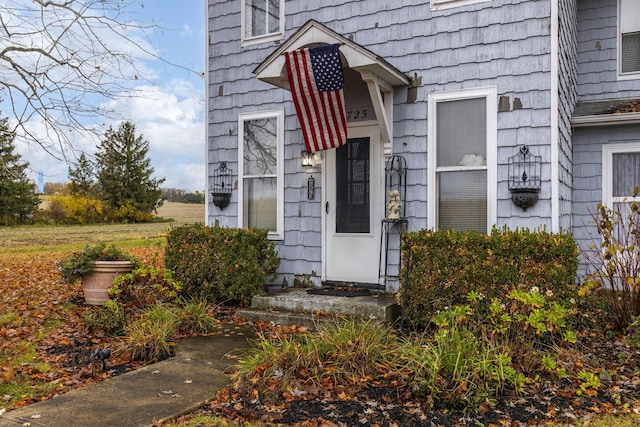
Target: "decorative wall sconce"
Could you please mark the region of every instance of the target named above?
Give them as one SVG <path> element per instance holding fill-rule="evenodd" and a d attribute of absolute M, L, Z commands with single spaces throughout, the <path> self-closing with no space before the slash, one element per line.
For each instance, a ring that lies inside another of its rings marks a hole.
<path fill-rule="evenodd" d="M 536 203 L 539 198 L 538 194 L 541 188 L 541 157 L 532 155 L 529 150 L 528 146 L 524 145 L 519 149 L 519 153 L 509 158 L 508 169 L 508 174 L 509 180 L 508 187 L 511 193 L 511 199 L 514 204 L 525 211 Z"/>
<path fill-rule="evenodd" d="M 301 151 L 301 165 L 306 172 L 310 174 L 315 172 L 319 172 L 318 166 L 322 164 L 322 159 L 318 153 L 310 153 L 306 151 Z M 315 181 L 314 176 L 310 175 L 307 181 L 307 200 L 315 200 Z"/>
<path fill-rule="evenodd" d="M 227 167 L 227 161 L 222 161 L 217 169 L 214 170 L 213 175 L 213 191 L 211 192 L 213 204 L 222 210 L 229 205 L 232 189 L 232 170 Z"/>
<path fill-rule="evenodd" d="M 313 153 L 310 153 L 306 151 L 302 151 L 301 154 L 301 164 L 303 168 L 313 167 L 314 165 Z"/>
<path fill-rule="evenodd" d="M 319 167 L 322 163 L 322 156 L 318 153 L 309 153 L 306 151 L 301 151 L 301 165 L 306 172 L 309 173 L 319 172 Z"/>

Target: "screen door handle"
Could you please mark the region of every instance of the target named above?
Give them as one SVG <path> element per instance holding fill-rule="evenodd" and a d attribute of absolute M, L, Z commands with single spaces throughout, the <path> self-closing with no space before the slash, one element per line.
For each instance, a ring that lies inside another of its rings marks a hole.
<path fill-rule="evenodd" d="M 328 200 L 325 204 L 325 213 L 328 214 L 329 212 L 329 204 Z"/>

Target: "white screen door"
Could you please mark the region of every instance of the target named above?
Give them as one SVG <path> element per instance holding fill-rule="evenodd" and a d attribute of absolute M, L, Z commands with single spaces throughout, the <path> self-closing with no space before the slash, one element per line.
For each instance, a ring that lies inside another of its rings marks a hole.
<path fill-rule="evenodd" d="M 340 148 L 326 151 L 325 165 L 325 247 L 324 262 L 325 280 L 375 284 L 379 283 L 378 272 L 381 222 L 384 212 L 382 193 L 383 189 L 383 164 L 381 156 L 381 149 L 376 127 L 349 128 L 349 138 L 347 144 Z"/>

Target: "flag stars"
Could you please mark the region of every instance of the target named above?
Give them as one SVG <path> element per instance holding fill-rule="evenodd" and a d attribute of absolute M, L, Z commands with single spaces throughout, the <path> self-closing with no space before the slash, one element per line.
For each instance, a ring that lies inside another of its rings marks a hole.
<path fill-rule="evenodd" d="M 322 46 L 309 49 L 310 57 L 316 84 L 318 91 L 322 92 L 327 91 L 335 91 L 343 88 L 344 84 L 344 80 L 341 61 L 339 52 L 338 45 L 329 45 L 327 46 Z"/>

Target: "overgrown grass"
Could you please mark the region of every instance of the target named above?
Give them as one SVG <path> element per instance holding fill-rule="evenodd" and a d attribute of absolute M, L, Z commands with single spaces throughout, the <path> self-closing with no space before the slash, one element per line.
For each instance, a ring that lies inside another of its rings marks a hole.
<path fill-rule="evenodd" d="M 390 327 L 375 323 L 351 320 L 330 326 L 322 326 L 318 333 L 299 333 L 293 336 L 276 335 L 271 337 L 261 336 L 252 349 L 240 361 L 236 384 L 242 388 L 243 383 L 248 384 L 250 389 L 244 391 L 252 393 L 254 389 L 266 394 L 284 395 L 304 383 L 322 385 L 328 381 L 338 386 L 369 382 L 382 372 L 392 369 L 400 344 Z"/>
<path fill-rule="evenodd" d="M 209 334 L 216 331 L 219 327 L 220 323 L 210 312 L 210 304 L 205 300 L 192 299 L 181 302 L 180 323 L 181 327 L 193 333 L 202 334 Z"/>
<path fill-rule="evenodd" d="M 128 326 L 127 335 L 125 338 L 125 345 L 133 360 L 152 361 L 162 359 L 167 357 L 173 355 L 175 343 L 171 338 L 178 330 L 180 320 L 177 309 L 178 308 L 162 304 L 156 304 L 144 310 L 141 317 Z"/>

